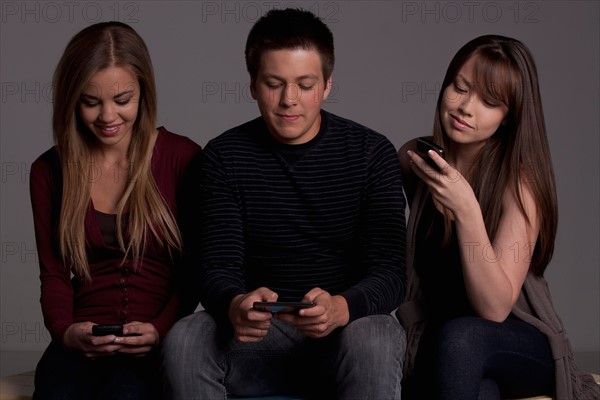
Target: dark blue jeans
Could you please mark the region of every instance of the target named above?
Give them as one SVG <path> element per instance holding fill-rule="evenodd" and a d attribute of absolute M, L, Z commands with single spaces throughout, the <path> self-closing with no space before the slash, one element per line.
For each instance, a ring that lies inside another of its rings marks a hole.
<path fill-rule="evenodd" d="M 451 320 L 438 328 L 429 329 L 420 344 L 417 359 L 417 384 L 411 385 L 410 398 L 421 399 L 426 398 L 450 400 L 497 400 L 501 398 L 514 398 L 553 394 L 555 378 L 554 362 L 549 344 L 546 336 L 533 326 L 514 318 L 510 318 L 501 323 L 494 322 L 477 317 L 464 317 Z"/>
<path fill-rule="evenodd" d="M 74 351 L 65 351 L 62 346 L 51 342 L 36 367 L 34 400 L 137 400 L 160 399 L 161 388 L 160 377 L 160 362 L 159 353 L 155 351 L 144 356 L 115 355 L 93 359 L 89 359 Z"/>
<path fill-rule="evenodd" d="M 404 330 L 392 315 L 374 315 L 358 319 L 322 339 L 311 339 L 304 336 L 293 326 L 274 319 L 267 337 L 257 343 L 244 343 L 234 340 L 230 331 L 220 330 L 215 321 L 206 311 L 200 311 L 177 322 L 166 337 L 163 346 L 164 370 L 170 398 L 175 400 L 226 399 L 228 394 L 239 396 L 259 396 L 285 394 L 292 394 L 310 398 L 329 399 L 400 399 L 400 387 L 405 341 Z"/>

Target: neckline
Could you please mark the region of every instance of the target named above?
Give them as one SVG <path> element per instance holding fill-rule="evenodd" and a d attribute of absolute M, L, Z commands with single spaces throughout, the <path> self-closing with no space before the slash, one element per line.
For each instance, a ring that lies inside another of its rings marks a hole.
<path fill-rule="evenodd" d="M 106 213 L 101 211 L 94 208 L 94 212 L 98 215 L 104 217 L 112 217 L 116 218 L 117 216 L 117 214 L 115 213 Z"/>

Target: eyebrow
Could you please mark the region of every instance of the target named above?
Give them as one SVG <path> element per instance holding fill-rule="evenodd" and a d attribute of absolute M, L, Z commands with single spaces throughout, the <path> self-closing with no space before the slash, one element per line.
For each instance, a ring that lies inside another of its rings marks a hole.
<path fill-rule="evenodd" d="M 472 87 L 472 83 L 468 81 L 465 77 L 460 74 L 457 74 L 454 80 L 459 79 L 467 85 L 467 86 Z"/>
<path fill-rule="evenodd" d="M 134 90 L 128 90 L 116 94 L 112 97 L 113 99 L 116 98 L 122 97 L 134 93 Z M 81 96 L 82 97 L 90 99 L 94 99 L 99 100 L 100 98 L 96 96 L 90 94 L 84 93 L 82 93 Z"/>
<path fill-rule="evenodd" d="M 295 78 L 296 81 L 307 80 L 307 79 L 314 80 L 318 80 L 321 78 L 317 75 L 313 74 L 309 74 L 307 75 L 303 75 Z M 266 74 L 263 74 L 264 78 L 269 79 L 275 79 L 281 81 L 286 81 L 286 79 L 275 74 L 268 73 L 264 73 Z"/>

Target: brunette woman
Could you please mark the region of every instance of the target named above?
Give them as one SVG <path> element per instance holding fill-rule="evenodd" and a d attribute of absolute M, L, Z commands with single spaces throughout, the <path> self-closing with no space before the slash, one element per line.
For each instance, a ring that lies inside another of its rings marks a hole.
<path fill-rule="evenodd" d="M 555 183 L 540 96 L 536 67 L 529 50 L 518 40 L 501 36 L 487 35 L 475 39 L 463 46 L 453 58 L 445 76 L 436 110 L 432 140 L 445 151 L 445 159 L 433 150 L 418 156 L 414 139 L 400 149 L 406 195 L 411 206 L 408 226 L 409 258 L 407 265 L 409 285 L 407 300 L 399 309 L 397 315 L 407 330 L 408 345 L 404 371 L 404 398 L 464 400 L 510 398 L 547 394 L 559 399 L 590 399 L 598 397 L 598 388 L 590 376 L 577 369 L 561 322 L 553 308 L 543 274 L 553 254 L 558 219 Z"/>

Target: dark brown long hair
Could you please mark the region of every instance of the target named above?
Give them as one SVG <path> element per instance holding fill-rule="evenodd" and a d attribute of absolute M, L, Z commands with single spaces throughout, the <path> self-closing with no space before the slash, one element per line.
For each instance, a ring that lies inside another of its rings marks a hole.
<path fill-rule="evenodd" d="M 557 229 L 558 215 L 555 181 L 547 137 L 535 63 L 528 48 L 518 40 L 498 35 L 485 35 L 474 39 L 466 44 L 456 53 L 447 70 L 437 104 L 434 125 L 434 140 L 448 149 L 448 138 L 443 129 L 440 112 L 445 89 L 453 83 L 460 69 L 471 57 L 476 57 L 475 72 L 477 88 L 484 97 L 495 98 L 507 105 L 508 111 L 505 121 L 484 145 L 472 167 L 470 181 L 481 208 L 488 234 L 493 242 L 502 214 L 502 200 L 506 189 L 513 191 L 523 215 L 527 218 L 520 193 L 520 185 L 525 181 L 532 191 L 540 224 L 540 231 L 533 253 L 530 269 L 535 274 L 542 275 L 552 256 Z M 450 229 L 447 222 L 446 231 Z M 529 245 L 520 243 L 521 247 Z"/>

